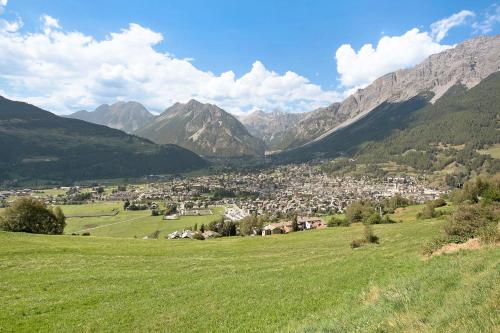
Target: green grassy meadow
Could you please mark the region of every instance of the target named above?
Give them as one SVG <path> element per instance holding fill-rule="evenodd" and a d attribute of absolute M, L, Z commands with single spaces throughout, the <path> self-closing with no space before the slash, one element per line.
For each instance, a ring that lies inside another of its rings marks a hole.
<path fill-rule="evenodd" d="M 65 215 L 103 214 L 112 213 L 115 209 L 119 213 L 114 216 L 78 217 L 71 217 L 66 220 L 67 224 L 65 231 L 66 234 L 77 233 L 88 231 L 93 236 L 97 236 L 127 238 L 142 238 L 156 231 L 160 231 L 160 237 L 166 236 L 167 234 L 176 230 L 181 230 L 187 227 L 192 227 L 196 222 L 199 228 L 202 223 L 207 224 L 219 217 L 223 212 L 223 208 L 212 208 L 214 214 L 209 216 L 182 216 L 177 220 L 163 220 L 161 216 L 151 216 L 151 210 L 137 211 L 123 211 L 123 202 L 99 202 L 95 203 L 79 205 L 63 205 L 61 207 Z"/>
<path fill-rule="evenodd" d="M 454 332 L 498 332 L 500 328 L 500 247 L 488 247 L 425 259 L 420 255 L 423 244 L 440 233 L 444 219 L 414 220 L 408 210 L 395 213 L 401 216 L 402 223 L 374 226 L 381 243 L 352 250 L 349 245 L 352 239 L 362 237 L 363 227 L 358 225 L 264 237 L 234 237 L 202 241 L 188 240 L 147 240 L 100 237 L 48 236 L 0 232 L 0 332 L 139 332 L 153 331 L 176 332 Z"/>
<path fill-rule="evenodd" d="M 484 150 L 480 150 L 479 152 L 483 154 L 487 154 L 496 159 L 500 159 L 500 144 L 497 144 L 493 145 Z"/>

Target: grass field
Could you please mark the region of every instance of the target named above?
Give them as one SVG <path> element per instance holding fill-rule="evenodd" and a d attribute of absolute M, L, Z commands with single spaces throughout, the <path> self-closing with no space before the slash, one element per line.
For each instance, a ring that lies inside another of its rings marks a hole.
<path fill-rule="evenodd" d="M 484 150 L 480 150 L 479 152 L 483 154 L 488 154 L 493 158 L 500 159 L 500 144 L 495 144 Z"/>
<path fill-rule="evenodd" d="M 93 236 L 98 236 L 128 238 L 142 238 L 156 231 L 160 231 L 160 237 L 166 236 L 167 234 L 176 230 L 181 230 L 186 227 L 192 227 L 196 222 L 199 228 L 203 222 L 207 224 L 223 214 L 223 208 L 216 208 L 212 209 L 213 215 L 207 216 L 181 216 L 179 220 L 163 220 L 161 216 L 151 216 L 151 210 L 137 211 L 123 211 L 123 202 L 100 202 L 91 204 L 77 205 L 67 205 L 61 206 L 65 215 L 94 214 L 110 214 L 114 209 L 119 211 L 118 215 L 112 216 L 80 217 L 71 217 L 66 219 L 67 225 L 65 229 L 65 234 L 80 233 L 87 230 Z"/>
<path fill-rule="evenodd" d="M 498 332 L 500 328 L 500 247 L 493 247 L 424 259 L 420 255 L 423 243 L 439 234 L 443 223 L 442 219 L 416 221 L 408 211 L 419 209 L 414 207 L 398 214 L 403 223 L 374 226 L 381 243 L 353 250 L 349 246 L 352 239 L 361 237 L 363 228 L 359 225 L 265 237 L 235 237 L 203 241 L 185 240 L 147 240 L 98 237 L 46 236 L 0 232 L 0 332 L 7 332 L 114 332 L 139 331 L 190 332 L 432 332 Z"/>

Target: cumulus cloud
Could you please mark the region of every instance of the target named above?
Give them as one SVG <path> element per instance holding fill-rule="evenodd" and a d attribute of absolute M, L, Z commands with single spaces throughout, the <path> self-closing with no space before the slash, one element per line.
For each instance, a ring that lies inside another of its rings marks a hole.
<path fill-rule="evenodd" d="M 414 28 L 400 36 L 383 36 L 379 41 L 375 49 L 372 44 L 366 44 L 360 48 L 357 52 L 348 44 L 344 44 L 336 51 L 337 69 L 342 85 L 346 87 L 362 87 L 367 85 L 380 76 L 395 70 L 412 66 L 420 62 L 430 55 L 445 50 L 451 46 L 446 45 L 442 45 L 433 40 L 428 32 L 424 32 Z"/>
<path fill-rule="evenodd" d="M 41 16 L 41 20 L 43 24 L 44 28 L 44 29 L 48 30 L 55 29 L 59 29 L 61 28 L 59 24 L 58 20 L 46 14 Z"/>
<path fill-rule="evenodd" d="M 473 17 L 476 15 L 471 11 L 467 10 L 463 10 L 448 17 L 433 23 L 430 27 L 432 36 L 435 41 L 440 42 L 447 35 L 448 31 L 454 27 L 461 25 L 465 23 L 468 17 Z"/>
<path fill-rule="evenodd" d="M 256 108 L 263 109 L 280 109 L 292 111 L 306 111 L 329 104 L 339 99 L 341 95 L 333 91 L 326 91 L 306 78 L 290 71 L 280 74 L 266 68 L 262 62 L 256 60 L 247 74 L 238 77 L 230 70 L 219 75 L 198 69 L 189 59 L 179 59 L 169 54 L 158 52 L 155 48 L 163 39 L 162 34 L 137 24 L 131 24 L 121 31 L 109 34 L 105 39 L 99 40 L 79 32 L 66 32 L 55 18 L 45 15 L 41 17 L 42 30 L 38 32 L 21 32 L 14 22 L 0 31 L 0 77 L 3 82 L 0 87 L 9 97 L 25 100 L 50 110 L 63 114 L 85 108 L 92 108 L 101 103 L 108 103 L 118 100 L 138 100 L 154 111 L 160 111 L 177 101 L 184 102 L 192 98 L 217 104 L 229 111 L 236 113 Z"/>
<path fill-rule="evenodd" d="M 472 12 L 467 10 L 463 10 L 448 17 L 435 22 L 430 27 L 430 31 L 424 31 L 414 28 L 399 36 L 384 36 L 380 39 L 375 47 L 371 44 L 365 44 L 357 51 L 349 44 L 345 44 L 336 50 L 337 69 L 340 81 L 346 92 L 352 92 L 367 85 L 380 76 L 399 69 L 409 68 L 419 63 L 431 55 L 452 47 L 451 45 L 442 44 L 441 41 L 453 27 L 467 23 L 467 19 L 476 15 Z"/>

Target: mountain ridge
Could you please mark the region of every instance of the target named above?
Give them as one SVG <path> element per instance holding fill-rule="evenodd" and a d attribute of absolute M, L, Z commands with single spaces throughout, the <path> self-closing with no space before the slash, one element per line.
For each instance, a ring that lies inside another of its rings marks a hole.
<path fill-rule="evenodd" d="M 193 99 L 186 103 L 176 103 L 167 109 L 150 123 L 134 132 L 136 134 L 161 144 L 170 143 L 179 145 L 195 152 L 203 156 L 220 157 L 249 156 L 263 156 L 265 147 L 262 140 L 253 137 L 237 118 L 215 105 L 206 103 L 201 103 Z"/>
<path fill-rule="evenodd" d="M 438 99 L 455 84 L 462 84 L 468 89 L 472 88 L 491 74 L 500 70 L 500 35 L 494 36 L 481 36 L 463 42 L 450 49 L 430 56 L 412 68 L 399 70 L 383 75 L 366 87 L 357 91 L 339 103 L 334 103 L 325 108 L 321 108 L 302 114 L 295 124 L 289 125 L 290 130 L 280 135 L 287 140 L 275 144 L 276 149 L 269 154 L 278 154 L 286 150 L 295 149 L 312 142 L 319 141 L 336 131 L 358 121 L 384 102 L 395 103 L 406 101 L 422 93 L 432 92 L 434 96 L 430 102 L 434 103 Z M 259 124 L 251 124 L 255 127 Z"/>

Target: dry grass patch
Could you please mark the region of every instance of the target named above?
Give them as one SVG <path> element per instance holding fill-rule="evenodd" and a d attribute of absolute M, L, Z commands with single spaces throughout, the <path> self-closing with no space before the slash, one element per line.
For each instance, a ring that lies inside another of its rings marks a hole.
<path fill-rule="evenodd" d="M 460 244 L 455 243 L 447 244 L 442 247 L 434 252 L 431 256 L 438 256 L 444 254 L 448 254 L 455 253 L 461 250 L 475 250 L 481 248 L 481 243 L 479 239 L 477 238 L 473 238 L 464 243 L 458 243 Z"/>

